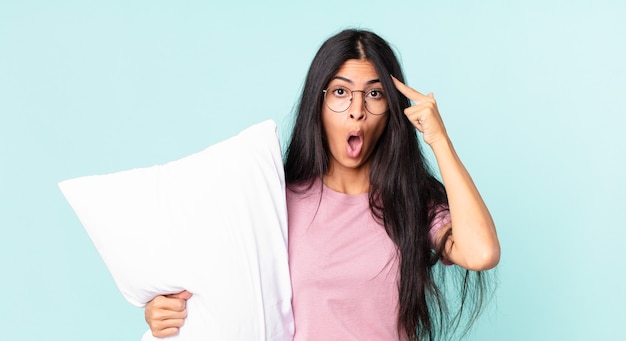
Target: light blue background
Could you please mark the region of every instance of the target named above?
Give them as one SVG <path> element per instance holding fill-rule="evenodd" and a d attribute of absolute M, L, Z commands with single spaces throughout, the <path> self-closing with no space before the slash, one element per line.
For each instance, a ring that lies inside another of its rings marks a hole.
<path fill-rule="evenodd" d="M 400 54 L 410 86 L 425 92 L 434 91 L 453 142 L 480 189 L 496 221 L 503 248 L 497 296 L 468 340 L 623 340 L 626 279 L 623 248 L 626 237 L 624 219 L 626 182 L 623 176 L 626 75 L 626 3 L 619 1 L 432 1 L 384 2 L 320 1 L 305 5 L 276 2 L 213 4 L 203 1 L 71 1 L 45 2 L 0 0 L 0 261 L 2 276 L 0 283 L 0 340 L 138 340 L 144 331 L 143 312 L 123 300 L 89 238 L 55 184 L 62 180 L 166 162 L 194 153 L 254 123 L 272 118 L 286 137 L 292 111 L 310 61 L 322 41 L 344 27 L 370 28 L 389 40 Z"/>

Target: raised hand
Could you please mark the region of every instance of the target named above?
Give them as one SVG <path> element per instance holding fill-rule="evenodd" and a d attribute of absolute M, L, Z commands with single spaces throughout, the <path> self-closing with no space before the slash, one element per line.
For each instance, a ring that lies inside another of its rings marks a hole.
<path fill-rule="evenodd" d="M 411 88 L 392 76 L 392 79 L 397 89 L 414 104 L 403 111 L 407 117 L 419 132 L 423 133 L 424 141 L 431 146 L 438 141 L 447 139 L 447 133 L 444 125 L 438 110 L 437 104 L 433 94 L 424 95 L 416 90 Z"/>

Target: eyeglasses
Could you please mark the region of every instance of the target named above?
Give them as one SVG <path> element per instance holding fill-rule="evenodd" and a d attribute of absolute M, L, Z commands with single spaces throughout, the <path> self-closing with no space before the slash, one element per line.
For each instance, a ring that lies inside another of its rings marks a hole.
<path fill-rule="evenodd" d="M 359 92 L 363 93 L 363 98 L 366 110 L 373 115 L 381 115 L 387 112 L 388 106 L 386 97 L 383 90 L 378 88 L 367 90 L 352 90 L 342 86 L 335 86 L 323 90 L 324 94 L 324 101 L 328 108 L 334 112 L 340 113 L 348 110 L 352 103 L 354 93 Z"/>

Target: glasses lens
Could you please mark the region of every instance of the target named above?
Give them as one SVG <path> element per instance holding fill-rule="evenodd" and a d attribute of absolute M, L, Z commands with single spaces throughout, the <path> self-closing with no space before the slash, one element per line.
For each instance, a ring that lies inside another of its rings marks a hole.
<path fill-rule="evenodd" d="M 387 101 L 384 92 L 380 89 L 372 89 L 367 91 L 365 95 L 365 107 L 371 114 L 378 115 L 384 114 L 387 110 Z"/>
<path fill-rule="evenodd" d="M 325 100 L 326 104 L 332 111 L 337 112 L 341 112 L 346 111 L 349 107 L 351 103 L 352 94 L 350 90 L 346 88 L 342 87 L 333 87 L 327 89 L 325 93 Z"/>

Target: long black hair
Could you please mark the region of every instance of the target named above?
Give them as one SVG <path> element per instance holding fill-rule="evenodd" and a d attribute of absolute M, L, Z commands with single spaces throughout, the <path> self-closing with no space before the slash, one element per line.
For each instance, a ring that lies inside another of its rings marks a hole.
<path fill-rule="evenodd" d="M 400 333 L 405 332 L 410 339 L 431 340 L 449 333 L 449 326 L 458 326 L 467 297 L 474 299 L 470 315 L 470 323 L 475 319 L 482 305 L 484 284 L 479 272 L 476 280 L 470 280 L 470 273 L 465 271 L 461 284 L 458 314 L 450 314 L 442 285 L 438 285 L 435 267 L 442 255 L 444 242 L 435 251 L 429 236 L 431 223 L 440 211 L 447 209 L 447 198 L 445 188 L 429 168 L 421 149 L 416 130 L 403 113 L 404 108 L 410 105 L 410 101 L 395 88 L 390 75 L 404 82 L 401 66 L 392 49 L 384 39 L 370 31 L 350 29 L 340 32 L 323 43 L 313 60 L 307 75 L 297 111 L 292 134 L 285 156 L 285 177 L 288 185 L 311 184 L 329 171 L 329 150 L 322 121 L 323 91 L 343 64 L 349 59 L 368 60 L 373 64 L 385 91 L 389 105 L 387 124 L 370 159 L 370 179 L 369 201 L 373 216 L 379 220 L 397 247 L 400 264 L 398 327 Z M 447 230 L 444 240 L 450 236 L 452 230 Z"/>

